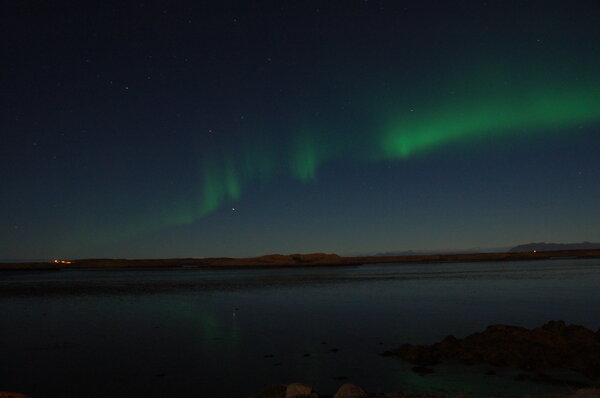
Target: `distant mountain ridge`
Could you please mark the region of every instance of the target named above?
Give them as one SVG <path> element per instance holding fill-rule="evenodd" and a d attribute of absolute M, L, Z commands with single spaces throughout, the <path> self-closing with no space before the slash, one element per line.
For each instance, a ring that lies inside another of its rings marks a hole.
<path fill-rule="evenodd" d="M 594 243 L 585 241 L 580 243 L 548 243 L 544 242 L 534 243 L 530 243 L 516 246 L 510 249 L 509 252 L 521 252 L 542 251 L 549 251 L 572 250 L 596 250 L 600 249 L 600 243 Z"/>
<path fill-rule="evenodd" d="M 349 266 L 369 264 L 401 263 L 475 262 L 536 260 L 566 257 L 571 258 L 600 258 L 600 249 L 584 250 L 540 251 L 535 250 L 524 252 L 508 252 L 453 254 L 439 254 L 396 256 L 343 257 L 335 254 L 318 253 L 285 255 L 275 254 L 249 258 L 230 258 L 226 257 L 212 258 L 182 258 L 160 259 L 85 259 L 55 260 L 47 262 L 12 263 L 0 263 L 0 270 L 50 270 L 100 268 L 129 268 L 133 269 L 156 268 L 216 267 L 220 268 L 233 267 L 279 267 L 336 266 Z"/>
<path fill-rule="evenodd" d="M 510 247 L 478 248 L 460 249 L 443 249 L 421 250 L 402 250 L 371 253 L 362 253 L 356 254 L 353 256 L 421 256 L 425 255 L 448 254 L 463 254 L 486 253 L 499 253 L 508 251 Z"/>

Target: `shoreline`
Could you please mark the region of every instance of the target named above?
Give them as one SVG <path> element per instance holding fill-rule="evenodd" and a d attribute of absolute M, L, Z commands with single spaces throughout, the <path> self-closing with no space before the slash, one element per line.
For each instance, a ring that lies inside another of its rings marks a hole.
<path fill-rule="evenodd" d="M 443 254 L 396 256 L 367 256 L 345 257 L 334 254 L 315 253 L 311 254 L 298 254 L 284 255 L 276 254 L 247 258 L 182 258 L 160 259 L 86 259 L 58 260 L 47 262 L 0 263 L 0 271 L 39 270 L 83 269 L 109 269 L 113 268 L 142 269 L 152 268 L 161 269 L 170 269 L 184 267 L 211 268 L 249 268 L 282 267 L 333 266 L 355 266 L 367 264 L 406 263 L 422 264 L 427 263 L 509 261 L 526 261 L 571 258 L 575 259 L 592 258 L 600 258 L 600 250 L 561 250 L 559 251 L 526 252 L 471 253 L 465 254 Z"/>
<path fill-rule="evenodd" d="M 290 397 L 297 398 L 470 398 L 470 395 L 461 393 L 448 395 L 435 392 L 419 392 L 413 393 L 401 391 L 396 391 L 388 393 L 376 392 L 367 392 L 359 386 L 351 383 L 342 384 L 336 392 L 332 395 L 322 394 L 316 391 L 311 386 L 301 383 L 296 382 L 289 384 L 270 384 L 257 394 L 249 398 L 286 398 Z M 498 397 L 511 398 L 600 398 L 600 389 L 594 388 L 582 388 L 563 393 L 553 394 L 543 394 L 535 395 L 521 394 L 519 395 L 509 394 Z"/>

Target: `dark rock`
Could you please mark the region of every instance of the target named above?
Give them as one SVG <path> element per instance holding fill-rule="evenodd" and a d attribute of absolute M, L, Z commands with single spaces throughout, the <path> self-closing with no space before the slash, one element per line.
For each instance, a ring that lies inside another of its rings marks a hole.
<path fill-rule="evenodd" d="M 353 384 L 347 383 L 341 386 L 335 394 L 333 398 L 368 398 L 367 393 L 363 389 Z"/>
<path fill-rule="evenodd" d="M 580 389 L 568 395 L 568 398 L 600 398 L 600 389 L 591 389 L 585 388 L 587 389 Z"/>
<path fill-rule="evenodd" d="M 540 327 L 532 329 L 506 325 L 491 325 L 484 331 L 470 335 L 463 339 L 448 336 L 438 343 L 428 346 L 413 345 L 405 344 L 396 349 L 383 353 L 382 355 L 399 357 L 418 366 L 432 366 L 441 361 L 456 360 L 465 364 L 477 364 L 486 363 L 501 367 L 521 368 L 527 370 L 570 369 L 581 373 L 591 378 L 600 378 L 600 335 L 582 326 L 568 325 L 563 321 L 552 321 Z"/>
<path fill-rule="evenodd" d="M 287 386 L 285 393 L 285 398 L 318 398 L 318 394 L 309 386 L 299 383 L 292 383 Z"/>
<path fill-rule="evenodd" d="M 332 398 L 447 398 L 445 396 L 433 393 L 407 393 L 399 391 L 387 394 L 381 393 L 367 393 L 358 386 L 351 384 L 343 384 Z M 269 385 L 258 394 L 250 398 L 319 398 L 319 395 L 309 386 L 298 383 L 294 383 L 289 385 Z M 566 393 L 549 395 L 537 396 L 537 398 L 600 398 L 600 389 L 586 388 Z M 0 392 L 0 398 L 31 398 L 25 395 L 13 393 L 4 393 Z M 460 394 L 452 396 L 452 398 L 470 398 L 467 395 Z M 519 398 L 522 396 L 516 395 L 510 395 L 503 398 Z M 526 378 L 531 376 L 524 374 L 518 375 Z M 322 396 L 325 398 L 331 396 Z"/>

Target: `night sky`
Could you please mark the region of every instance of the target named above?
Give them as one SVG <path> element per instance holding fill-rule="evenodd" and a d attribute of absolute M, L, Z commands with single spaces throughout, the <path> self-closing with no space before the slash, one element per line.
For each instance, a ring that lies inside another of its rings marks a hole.
<path fill-rule="evenodd" d="M 0 258 L 168 257 L 251 256 L 269 253 L 330 252 L 357 254 L 404 250 L 452 250 L 505 247 L 535 241 L 569 242 L 600 241 L 600 4 L 596 1 L 412 1 L 228 2 L 4 2 L 0 13 L 2 38 L 0 178 Z"/>

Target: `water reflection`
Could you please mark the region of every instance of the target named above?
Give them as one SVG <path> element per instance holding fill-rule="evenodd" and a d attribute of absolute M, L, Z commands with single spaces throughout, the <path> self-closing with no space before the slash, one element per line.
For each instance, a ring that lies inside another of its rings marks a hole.
<path fill-rule="evenodd" d="M 408 391 L 469 392 L 476 396 L 555 392 L 558 388 L 516 381 L 510 371 L 485 376 L 486 368 L 437 367 L 436 373 L 422 377 L 410 370 L 411 366 L 395 359 L 379 357 L 380 352 L 406 342 L 421 344 L 438 341 L 450 333 L 460 337 L 497 322 L 533 327 L 557 318 L 596 329 L 600 326 L 600 263 L 596 260 L 559 260 L 519 263 L 403 265 L 379 265 L 337 268 L 140 271 L 79 271 L 0 274 L 0 355 L 11 361 L 0 361 L 0 387 L 37 396 L 62 397 L 149 396 L 248 396 L 270 383 L 306 382 L 329 394 L 345 381 L 356 382 L 368 390 L 390 391 L 401 388 Z"/>

